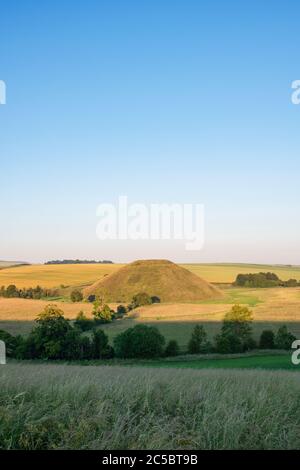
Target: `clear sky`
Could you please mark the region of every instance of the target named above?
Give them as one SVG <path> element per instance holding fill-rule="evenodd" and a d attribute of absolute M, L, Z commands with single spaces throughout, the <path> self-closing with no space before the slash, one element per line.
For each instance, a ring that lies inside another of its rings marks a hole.
<path fill-rule="evenodd" d="M 291 104 L 291 82 L 300 78 L 299 51 L 300 1 L 168 0 L 135 1 L 131 0 L 79 0 L 25 1 L 11 0 L 0 4 L 0 77 L 7 85 L 7 104 L 0 107 L 0 157 L 1 161 L 0 210 L 0 259 L 38 261 L 56 258 L 91 258 L 130 261 L 138 258 L 163 257 L 178 261 L 210 262 L 217 261 L 261 262 L 299 264 L 300 207 L 300 107 Z M 124 193 L 131 202 L 154 203 L 203 203 L 205 207 L 205 246 L 201 252 L 186 252 L 181 242 L 147 242 L 99 241 L 96 236 L 96 208 L 100 202 L 114 202 Z"/>

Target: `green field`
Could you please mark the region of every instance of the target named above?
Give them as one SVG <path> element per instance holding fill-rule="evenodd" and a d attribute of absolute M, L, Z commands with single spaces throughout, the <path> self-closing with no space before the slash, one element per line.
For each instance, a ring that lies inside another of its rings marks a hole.
<path fill-rule="evenodd" d="M 238 357 L 222 358 L 206 358 L 196 359 L 187 357 L 180 359 L 149 361 L 138 361 L 135 365 L 147 367 L 179 368 L 198 369 L 249 369 L 292 370 L 300 373 L 300 366 L 293 365 L 291 361 L 291 354 L 279 354 L 273 355 L 258 355 Z"/>

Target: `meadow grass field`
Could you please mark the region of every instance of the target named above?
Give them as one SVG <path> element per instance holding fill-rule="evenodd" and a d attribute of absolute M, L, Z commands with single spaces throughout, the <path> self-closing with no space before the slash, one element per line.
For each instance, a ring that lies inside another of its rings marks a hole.
<path fill-rule="evenodd" d="M 58 289 L 61 285 L 68 286 L 87 286 L 107 275 L 117 271 L 123 264 L 75 264 L 73 265 L 33 265 L 2 269 L 0 271 L 0 286 L 3 285 L 15 284 L 18 288 L 30 287 L 34 287 L 39 284 L 43 287 L 52 288 L 57 287 Z M 262 271 L 270 271 L 274 272 L 283 280 L 287 280 L 293 277 L 300 281 L 300 266 L 255 265 L 247 264 L 183 264 L 182 266 L 209 282 L 218 283 L 229 283 L 233 282 L 239 273 L 254 273 Z"/>
<path fill-rule="evenodd" d="M 284 371 L 234 370 L 213 369 L 208 370 L 166 369 L 131 367 L 87 366 L 10 363 L 0 368 L 0 402 L 1 410 L 0 449 L 23 449 L 27 450 L 48 449 L 171 449 L 300 449 L 300 374 Z"/>

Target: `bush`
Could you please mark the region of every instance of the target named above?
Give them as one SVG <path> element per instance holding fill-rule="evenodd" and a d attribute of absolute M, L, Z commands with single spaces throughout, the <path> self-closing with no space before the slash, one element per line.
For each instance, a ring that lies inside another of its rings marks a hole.
<path fill-rule="evenodd" d="M 297 338 L 289 332 L 288 333 L 287 326 L 285 325 L 279 328 L 277 333 L 275 337 L 275 347 L 278 349 L 283 349 L 287 350 L 291 349 L 291 346 L 292 342 Z"/>
<path fill-rule="evenodd" d="M 133 297 L 131 305 L 132 305 L 132 308 L 136 308 L 145 305 L 150 305 L 152 302 L 151 298 L 147 293 L 143 292 L 137 294 Z"/>
<path fill-rule="evenodd" d="M 165 340 L 156 327 L 151 327 L 144 325 L 138 325 L 126 330 L 114 339 L 115 353 L 118 358 L 153 358 L 163 356 L 164 351 L 163 349 Z"/>
<path fill-rule="evenodd" d="M 20 335 L 16 337 L 7 332 L 3 330 L 0 330 L 0 340 L 4 341 L 6 348 L 6 355 L 9 357 L 18 357 L 18 351 L 23 341 L 23 339 Z"/>
<path fill-rule="evenodd" d="M 175 356 L 179 355 L 180 349 L 179 351 L 179 346 L 176 340 L 170 340 L 167 345 L 165 351 L 165 356 L 169 357 L 174 356 Z"/>
<path fill-rule="evenodd" d="M 92 313 L 97 324 L 98 323 L 108 323 L 112 321 L 114 313 L 114 311 L 110 309 L 110 308 L 107 304 L 103 305 L 99 302 L 97 300 L 94 304 L 93 312 Z"/>
<path fill-rule="evenodd" d="M 274 342 L 275 336 L 272 330 L 264 330 L 261 334 L 259 342 L 259 348 L 262 349 L 273 349 L 275 345 Z"/>
<path fill-rule="evenodd" d="M 94 303 L 96 300 L 96 296 L 94 295 L 89 295 L 87 298 L 88 302 Z"/>
<path fill-rule="evenodd" d="M 19 297 L 19 293 L 15 285 L 9 285 L 6 289 L 6 294 L 5 296 L 9 298 L 14 297 Z"/>
<path fill-rule="evenodd" d="M 123 305 L 118 305 L 117 308 L 117 316 L 121 318 L 127 313 L 127 310 L 125 306 Z"/>
<path fill-rule="evenodd" d="M 81 291 L 77 290 L 73 290 L 70 297 L 72 302 L 79 302 L 83 300 L 83 293 L 82 295 Z"/>
<path fill-rule="evenodd" d="M 207 335 L 203 326 L 201 325 L 196 325 L 192 333 L 190 340 L 188 344 L 188 352 L 191 354 L 198 354 L 202 352 L 206 349 L 207 339 Z"/>

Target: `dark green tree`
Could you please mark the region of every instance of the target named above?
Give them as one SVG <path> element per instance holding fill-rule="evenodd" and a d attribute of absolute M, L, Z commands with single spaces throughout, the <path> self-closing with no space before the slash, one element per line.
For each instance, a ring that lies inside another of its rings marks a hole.
<path fill-rule="evenodd" d="M 118 358 L 153 358 L 163 356 L 165 339 L 164 338 L 156 327 L 152 327 L 144 325 L 139 325 L 128 329 L 121 333 L 114 339 L 115 353 Z"/>
<path fill-rule="evenodd" d="M 222 329 L 220 334 L 216 336 L 216 347 L 218 352 L 223 353 L 232 353 L 245 351 L 254 348 L 256 345 L 252 337 L 252 326 L 253 318 L 251 310 L 246 306 L 234 305 L 230 311 L 224 317 Z"/>
<path fill-rule="evenodd" d="M 216 336 L 216 348 L 218 353 L 224 354 L 235 353 L 239 353 L 243 352 L 243 345 L 239 337 L 235 334 L 229 333 L 231 332 L 225 332 L 227 333 L 222 333 Z"/>
<path fill-rule="evenodd" d="M 297 338 L 289 332 L 288 333 L 287 327 L 288 326 L 284 325 L 279 328 L 275 337 L 275 347 L 278 349 L 283 349 L 287 350 L 291 349 L 292 342 Z"/>
<path fill-rule="evenodd" d="M 78 328 L 82 331 L 87 331 L 93 328 L 94 327 L 94 323 L 92 319 L 87 318 L 83 311 L 80 311 L 76 318 L 74 322 L 74 326 Z"/>
<path fill-rule="evenodd" d="M 167 345 L 165 351 L 165 356 L 170 357 L 179 355 L 180 351 L 179 346 L 176 340 L 170 340 Z"/>
<path fill-rule="evenodd" d="M 275 336 L 272 330 L 265 330 L 263 331 L 262 331 L 259 342 L 259 348 L 262 349 L 273 349 L 275 345 L 274 343 L 275 337 Z"/>
<path fill-rule="evenodd" d="M 66 335 L 72 328 L 68 320 L 64 319 L 63 312 L 55 305 L 48 305 L 40 315 L 36 318 L 37 327 L 35 327 L 29 336 L 29 343 L 33 348 L 38 357 L 42 357 L 52 359 L 59 359 L 64 358 L 64 342 Z"/>
<path fill-rule="evenodd" d="M 205 350 L 205 346 L 207 342 L 207 335 L 205 330 L 203 326 L 201 325 L 196 325 L 192 333 L 190 340 L 188 344 L 188 352 L 191 354 L 198 354 L 204 351 Z"/>
<path fill-rule="evenodd" d="M 93 358 L 98 359 L 100 359 L 109 358 L 113 356 L 113 351 L 109 344 L 109 341 L 107 336 L 104 332 L 103 330 L 99 329 L 93 331 L 92 342 L 93 354 Z"/>

